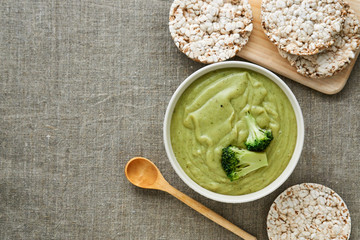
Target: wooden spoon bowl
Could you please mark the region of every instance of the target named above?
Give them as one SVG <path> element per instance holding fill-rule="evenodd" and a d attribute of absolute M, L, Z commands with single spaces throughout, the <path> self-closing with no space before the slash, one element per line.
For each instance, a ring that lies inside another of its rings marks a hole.
<path fill-rule="evenodd" d="M 125 173 L 127 178 L 130 182 L 136 186 L 143 188 L 153 189 L 157 189 L 156 185 L 158 178 L 161 174 L 159 170 L 155 165 L 155 164 L 148 160 L 144 158 L 138 157 L 130 160 L 127 164 L 125 168 Z"/>

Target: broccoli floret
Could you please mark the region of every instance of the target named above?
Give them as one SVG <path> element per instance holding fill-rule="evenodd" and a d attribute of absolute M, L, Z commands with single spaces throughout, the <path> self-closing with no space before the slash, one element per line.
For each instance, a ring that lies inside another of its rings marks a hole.
<path fill-rule="evenodd" d="M 247 122 L 249 133 L 248 137 L 245 143 L 246 146 L 248 150 L 253 151 L 258 151 L 256 152 L 264 151 L 270 143 L 273 138 L 273 136 L 271 130 L 262 129 L 258 126 L 254 117 L 249 113 L 245 116 Z"/>
<path fill-rule="evenodd" d="M 222 149 L 222 153 L 221 164 L 228 178 L 232 181 L 236 180 L 258 169 L 263 167 L 268 166 L 267 157 L 265 152 L 260 153 L 258 152 L 252 152 L 245 149 L 240 149 L 234 146 L 229 146 Z"/>

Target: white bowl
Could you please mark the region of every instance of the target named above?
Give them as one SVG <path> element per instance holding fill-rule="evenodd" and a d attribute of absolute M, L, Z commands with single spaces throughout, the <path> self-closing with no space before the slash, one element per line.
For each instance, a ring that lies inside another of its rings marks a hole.
<path fill-rule="evenodd" d="M 220 202 L 233 203 L 241 203 L 253 201 L 265 196 L 271 193 L 283 184 L 291 174 L 296 167 L 302 151 L 304 139 L 304 123 L 301 109 L 294 95 L 287 85 L 277 76 L 268 70 L 255 64 L 237 61 L 228 61 L 209 65 L 200 69 L 192 74 L 182 82 L 173 95 L 166 110 L 163 128 L 164 142 L 166 152 L 172 166 L 181 179 L 193 190 L 206 197 Z M 178 100 L 187 87 L 200 77 L 214 70 L 222 69 L 225 68 L 235 68 L 248 69 L 259 73 L 267 77 L 279 86 L 289 99 L 295 113 L 297 124 L 297 136 L 296 145 L 292 157 L 287 166 L 280 176 L 277 179 L 267 186 L 259 191 L 248 194 L 235 196 L 216 193 L 202 187 L 192 180 L 184 171 L 177 161 L 172 148 L 170 136 L 170 127 L 173 110 Z"/>

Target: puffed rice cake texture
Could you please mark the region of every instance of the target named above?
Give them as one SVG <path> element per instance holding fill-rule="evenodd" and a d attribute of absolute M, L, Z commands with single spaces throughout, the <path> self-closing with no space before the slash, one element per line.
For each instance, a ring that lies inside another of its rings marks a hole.
<path fill-rule="evenodd" d="M 267 219 L 267 229 L 269 240 L 279 240 L 283 239 L 290 240 L 305 240 L 309 239 L 316 240 L 346 240 L 350 237 L 351 225 L 350 213 L 345 203 L 338 194 L 331 189 L 322 185 L 313 183 L 302 183 L 304 184 L 295 185 L 287 189 L 278 196 L 270 208 Z"/>
<path fill-rule="evenodd" d="M 346 9 L 347 12 L 341 33 L 335 37 L 335 44 L 327 50 L 312 56 L 299 56 L 291 54 L 279 49 L 280 55 L 288 60 L 292 66 L 296 67 L 298 73 L 311 78 L 320 78 L 332 76 L 339 72 L 350 64 L 352 59 L 354 59 L 357 51 L 360 45 L 360 34 L 359 21 L 354 11 L 347 4 Z"/>
<path fill-rule="evenodd" d="M 261 24 L 269 40 L 275 44 L 280 49 L 291 54 L 298 55 L 314 55 L 330 47 L 335 44 L 335 36 L 340 34 L 346 13 L 344 9 L 344 2 L 340 0 L 263 0 L 261 7 Z"/>
<path fill-rule="evenodd" d="M 226 60 L 235 56 L 243 47 L 248 41 L 253 28 L 252 19 L 252 12 L 251 7 L 247 0 L 234 0 L 225 3 L 223 0 L 175 0 L 170 8 L 169 21 L 169 29 L 172 37 L 177 47 L 190 58 L 196 61 L 208 64 Z"/>

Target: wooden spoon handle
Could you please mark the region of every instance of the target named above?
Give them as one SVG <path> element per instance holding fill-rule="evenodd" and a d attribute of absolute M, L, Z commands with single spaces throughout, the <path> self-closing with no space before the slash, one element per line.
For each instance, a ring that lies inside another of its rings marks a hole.
<path fill-rule="evenodd" d="M 218 214 L 193 199 L 176 189 L 170 185 L 168 185 L 164 190 L 192 208 L 211 220 L 232 232 L 238 236 L 242 237 L 245 240 L 256 240 L 256 237 L 255 237 L 241 229 L 224 218 Z"/>

